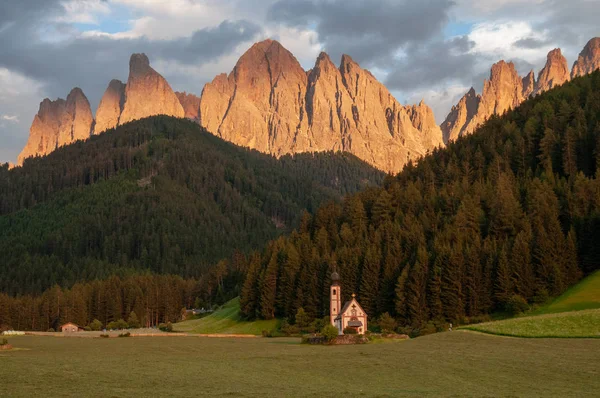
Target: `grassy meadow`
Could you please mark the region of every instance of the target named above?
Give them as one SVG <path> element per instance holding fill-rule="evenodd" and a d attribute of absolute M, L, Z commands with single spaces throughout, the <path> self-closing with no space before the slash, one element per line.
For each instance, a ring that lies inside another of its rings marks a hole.
<path fill-rule="evenodd" d="M 563 294 L 554 300 L 549 304 L 533 312 L 533 314 L 545 314 L 566 312 L 600 308 L 600 270 L 587 277 L 577 284 L 569 289 Z"/>
<path fill-rule="evenodd" d="M 572 311 L 570 312 L 523 317 L 509 319 L 466 326 L 464 329 L 505 336 L 522 337 L 575 338 L 600 338 L 600 309 L 594 309 L 590 310 Z"/>
<path fill-rule="evenodd" d="M 463 329 L 506 336 L 519 337 L 586 338 L 600 338 L 600 270 L 583 279 L 583 280 L 549 303 L 520 317 L 466 326 L 461 328 Z"/>
<path fill-rule="evenodd" d="M 240 309 L 239 304 L 239 297 L 228 302 L 216 311 L 208 316 L 198 319 L 180 322 L 174 325 L 174 330 L 176 331 L 200 334 L 242 334 L 261 335 L 263 330 L 274 330 L 277 326 L 278 320 L 267 320 L 245 321 L 241 319 L 239 313 Z"/>
<path fill-rule="evenodd" d="M 363 397 L 442 396 L 548 396 L 575 397 L 596 396 L 600 390 L 600 340 L 572 339 L 515 339 L 468 332 L 453 331 L 400 342 L 346 346 L 312 346 L 299 344 L 299 339 L 176 337 L 149 337 L 90 339 L 26 336 L 9 339 L 17 350 L 0 352 L 1 383 L 0 396 L 15 397 L 61 396 L 120 397 L 175 396 L 305 397 L 359 396 Z"/>

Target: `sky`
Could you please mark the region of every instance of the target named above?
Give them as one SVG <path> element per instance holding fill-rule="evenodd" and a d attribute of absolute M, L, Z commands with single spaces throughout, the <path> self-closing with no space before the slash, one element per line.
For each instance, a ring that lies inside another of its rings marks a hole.
<path fill-rule="evenodd" d="M 560 46 L 571 67 L 587 40 L 600 35 L 600 0 L 245 0 L 0 0 L 0 162 L 14 161 L 26 142 L 32 120 L 44 98 L 65 98 L 73 87 L 81 87 L 89 100 L 94 112 L 110 80 L 116 78 L 126 82 L 130 55 L 135 52 L 146 52 L 155 70 L 167 78 L 174 90 L 201 94 L 204 84 L 220 73 L 229 73 L 240 56 L 255 42 L 270 38 L 275 39 L 294 54 L 305 69 L 310 69 L 321 51 L 329 53 L 333 60 L 339 60 L 342 54 L 348 54 L 385 84 L 402 104 L 412 104 L 423 100 L 433 108 L 437 121 L 442 122 L 451 108 L 472 85 L 479 93 L 492 64 L 501 59 L 512 60 L 522 76 L 532 69 L 537 73 L 544 65 L 547 51 Z"/>

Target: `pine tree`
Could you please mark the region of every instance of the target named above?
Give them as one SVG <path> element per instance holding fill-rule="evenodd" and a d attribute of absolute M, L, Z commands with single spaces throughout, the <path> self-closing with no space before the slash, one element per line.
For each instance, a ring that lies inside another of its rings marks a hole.
<path fill-rule="evenodd" d="M 248 271 L 240 295 L 240 310 L 243 315 L 252 319 L 258 314 L 258 287 L 260 272 L 260 258 L 256 253 L 250 257 L 250 263 L 248 267 Z"/>
<path fill-rule="evenodd" d="M 498 253 L 495 276 L 494 293 L 494 297 L 498 306 L 502 309 L 507 304 L 512 294 L 513 289 L 512 288 L 511 278 L 506 250 L 503 246 Z"/>
<path fill-rule="evenodd" d="M 372 245 L 367 248 L 364 258 L 361 277 L 360 294 L 361 305 L 366 312 L 373 314 L 377 313 L 376 303 L 379 292 L 380 280 L 381 258 L 378 248 Z"/>
<path fill-rule="evenodd" d="M 516 237 L 512 249 L 510 259 L 510 267 L 512 275 L 512 283 L 515 287 L 516 293 L 530 301 L 533 297 L 535 292 L 535 275 L 531 259 L 530 240 L 531 242 L 530 232 L 526 231 L 521 231 Z"/>
<path fill-rule="evenodd" d="M 577 252 L 577 245 L 575 233 L 574 229 L 571 229 L 568 234 L 566 242 L 564 259 L 565 265 L 565 283 L 568 285 L 572 285 L 581 279 L 582 273 L 579 266 Z"/>
<path fill-rule="evenodd" d="M 261 278 L 260 289 L 261 293 L 260 308 L 260 314 L 263 319 L 273 319 L 275 316 L 275 303 L 277 284 L 278 265 L 277 258 L 277 253 L 273 253 L 266 269 L 265 269 Z"/>
<path fill-rule="evenodd" d="M 426 292 L 428 269 L 428 256 L 425 247 L 420 247 L 417 253 L 417 260 L 410 269 L 408 280 L 406 287 L 407 293 L 407 301 L 406 299 L 408 319 L 413 326 L 421 326 L 427 319 L 428 311 L 426 297 Z"/>
<path fill-rule="evenodd" d="M 395 311 L 397 316 L 403 321 L 408 323 L 407 298 L 407 282 L 410 270 L 410 266 L 406 265 L 403 269 L 398 278 L 395 291 Z"/>

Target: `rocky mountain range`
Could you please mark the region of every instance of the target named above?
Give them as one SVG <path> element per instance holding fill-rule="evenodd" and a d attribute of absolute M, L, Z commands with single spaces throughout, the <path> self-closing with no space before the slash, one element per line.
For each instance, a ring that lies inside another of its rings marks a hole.
<path fill-rule="evenodd" d="M 348 55 L 343 55 L 339 66 L 335 65 L 326 53 L 320 53 L 312 70 L 305 71 L 295 57 L 277 41 L 267 40 L 255 44 L 241 57 L 230 74 L 220 74 L 204 86 L 201 96 L 183 92 L 174 92 L 166 80 L 152 68 L 146 54 L 133 54 L 130 60 L 129 77 L 126 84 L 116 79 L 110 82 L 101 100 L 94 120 L 88 100 L 79 88 L 74 88 L 65 100 L 43 100 L 31 126 L 29 139 L 18 159 L 19 165 L 28 157 L 46 154 L 61 146 L 102 132 L 133 120 L 155 115 L 167 115 L 195 120 L 212 133 L 233 143 L 277 156 L 292 153 L 341 150 L 350 152 L 381 170 L 396 173 L 410 160 L 417 159 L 435 148 L 472 132 L 493 114 L 501 114 L 517 106 L 527 98 L 562 84 L 570 79 L 600 69 L 600 38 L 593 38 L 585 47 L 570 72 L 565 58 L 559 49 L 552 50 L 548 55 L 546 64 L 536 79 L 533 71 L 523 78 L 519 76 L 512 62 L 500 61 L 492 66 L 489 80 L 485 81 L 481 96 L 472 87 L 453 108 L 441 126 L 437 125 L 431 108 L 422 102 L 417 105 L 401 105 L 370 72 L 362 68 Z"/>
<path fill-rule="evenodd" d="M 493 115 L 500 115 L 522 103 L 532 95 L 536 95 L 563 84 L 575 77 L 590 73 L 600 68 L 600 38 L 593 38 L 586 45 L 575 62 L 570 72 L 567 61 L 558 48 L 548 52 L 546 63 L 539 73 L 536 81 L 533 69 L 522 79 L 518 74 L 513 63 L 502 60 L 492 66 L 489 80 L 485 80 L 482 94 L 478 95 L 472 87 L 451 110 L 441 127 L 445 144 L 462 136 L 470 134 L 482 123 Z"/>

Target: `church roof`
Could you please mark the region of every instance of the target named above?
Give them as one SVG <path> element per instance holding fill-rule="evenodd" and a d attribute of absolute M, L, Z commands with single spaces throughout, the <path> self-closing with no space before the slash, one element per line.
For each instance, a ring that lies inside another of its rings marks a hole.
<path fill-rule="evenodd" d="M 346 302 L 339 313 L 335 319 L 337 320 L 338 319 L 346 312 L 352 303 L 356 303 L 356 304 L 360 309 L 366 318 L 367 315 L 363 308 L 360 305 L 356 299 L 356 298 L 353 297 L 352 299 Z"/>

